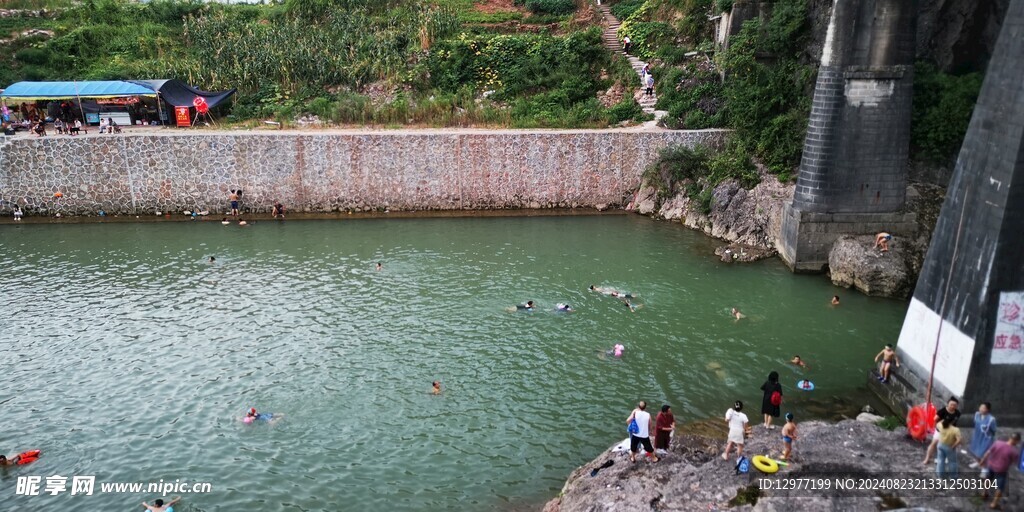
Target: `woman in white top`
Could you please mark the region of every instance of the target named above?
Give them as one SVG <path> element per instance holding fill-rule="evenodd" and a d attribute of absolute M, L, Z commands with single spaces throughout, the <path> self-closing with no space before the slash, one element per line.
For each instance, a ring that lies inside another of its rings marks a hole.
<path fill-rule="evenodd" d="M 726 412 L 725 419 L 729 427 L 729 432 L 725 449 L 722 456 L 723 460 L 728 460 L 729 452 L 734 444 L 736 446 L 736 453 L 738 458 L 742 456 L 744 441 L 744 437 L 749 418 L 742 411 L 743 405 L 741 401 L 736 401 L 733 407 Z"/>

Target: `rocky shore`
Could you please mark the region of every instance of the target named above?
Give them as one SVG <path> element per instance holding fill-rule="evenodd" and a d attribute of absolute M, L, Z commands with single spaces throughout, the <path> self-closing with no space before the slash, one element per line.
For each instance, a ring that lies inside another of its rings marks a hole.
<path fill-rule="evenodd" d="M 685 427 L 678 430 L 667 453 L 656 463 L 640 460 L 630 464 L 628 455 L 610 449 L 572 473 L 559 496 L 544 506 L 544 512 L 714 511 L 719 510 L 756 511 L 870 511 L 903 509 L 945 511 L 989 510 L 976 491 L 882 491 L 860 492 L 856 497 L 843 497 L 834 491 L 788 491 L 760 490 L 758 479 L 767 476 L 752 467 L 747 475 L 735 472 L 735 456 L 728 462 L 721 458 L 725 434 L 718 437 L 687 434 Z M 847 420 L 836 423 L 810 421 L 800 424 L 792 462 L 772 478 L 856 478 L 895 473 L 901 478 L 933 478 L 935 465 L 921 466 L 925 445 L 910 439 L 902 426 L 890 432 L 869 421 L 875 418 L 862 415 L 862 421 Z M 767 454 L 777 459 L 781 449 L 779 430 L 767 430 L 758 424 L 744 449 L 747 455 Z M 1012 470 L 1009 485 L 1011 496 L 1003 501 L 1003 510 L 1024 510 L 1024 499 L 1019 491 L 1024 480 L 1020 471 Z M 959 459 L 961 477 L 978 477 L 978 470 L 969 468 L 971 457 L 961 452 Z M 608 462 L 614 462 L 591 477 L 591 472 Z M 970 439 L 971 429 L 963 428 L 964 439 Z"/>
<path fill-rule="evenodd" d="M 780 182 L 777 177 L 761 170 L 760 183 L 748 190 L 735 180 L 726 180 L 713 188 L 708 212 L 687 192 L 686 187 L 676 183 L 668 197 L 661 196 L 657 187 L 647 184 L 641 186 L 626 210 L 659 219 L 676 222 L 726 242 L 714 251 L 724 262 L 749 262 L 776 256 L 776 242 L 780 235 L 783 206 L 792 199 L 795 184 Z M 943 187 L 917 183 L 908 187 L 906 210 L 918 214 L 918 232 L 907 238 L 897 233 L 886 255 L 873 248 L 873 234 L 856 237 L 842 237 L 835 245 L 829 257 L 829 274 L 834 285 L 849 288 L 854 288 L 868 295 L 907 298 L 913 291 L 945 192 Z"/>

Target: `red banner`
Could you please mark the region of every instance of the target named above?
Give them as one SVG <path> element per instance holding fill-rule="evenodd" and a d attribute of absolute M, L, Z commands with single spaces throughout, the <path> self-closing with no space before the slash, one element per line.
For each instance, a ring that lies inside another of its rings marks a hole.
<path fill-rule="evenodd" d="M 190 111 L 189 107 L 179 106 L 175 108 L 176 123 L 178 127 L 187 127 L 191 126 L 191 120 Z"/>

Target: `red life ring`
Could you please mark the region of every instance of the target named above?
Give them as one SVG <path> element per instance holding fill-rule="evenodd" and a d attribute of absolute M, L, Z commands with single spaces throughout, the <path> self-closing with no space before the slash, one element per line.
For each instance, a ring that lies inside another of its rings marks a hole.
<path fill-rule="evenodd" d="M 935 407 L 931 404 L 926 404 L 913 407 L 909 411 L 906 422 L 907 428 L 912 438 L 918 441 L 924 441 L 933 428 L 932 421 L 935 416 Z"/>
<path fill-rule="evenodd" d="M 41 451 L 37 449 L 35 450 L 30 450 L 22 453 L 18 456 L 18 460 L 17 464 L 22 465 L 30 463 L 36 461 L 40 457 Z"/>

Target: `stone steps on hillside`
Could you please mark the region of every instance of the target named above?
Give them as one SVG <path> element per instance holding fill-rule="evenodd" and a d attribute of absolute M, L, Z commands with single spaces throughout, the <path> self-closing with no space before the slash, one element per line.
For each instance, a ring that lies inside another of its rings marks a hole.
<path fill-rule="evenodd" d="M 602 33 L 602 41 L 605 47 L 613 52 L 620 53 L 625 51 L 624 47 L 619 38 L 617 32 L 622 23 L 611 12 L 609 6 L 599 4 L 598 8 L 603 14 L 603 20 L 605 27 Z M 658 111 L 654 109 L 657 102 L 657 95 L 647 96 L 643 94 L 645 87 L 641 82 L 634 96 L 645 114 L 653 114 L 656 120 L 644 124 L 646 126 L 652 126 L 663 117 L 667 115 L 667 111 Z M 626 54 L 627 62 L 642 81 L 642 72 L 647 63 L 632 55 Z"/>

